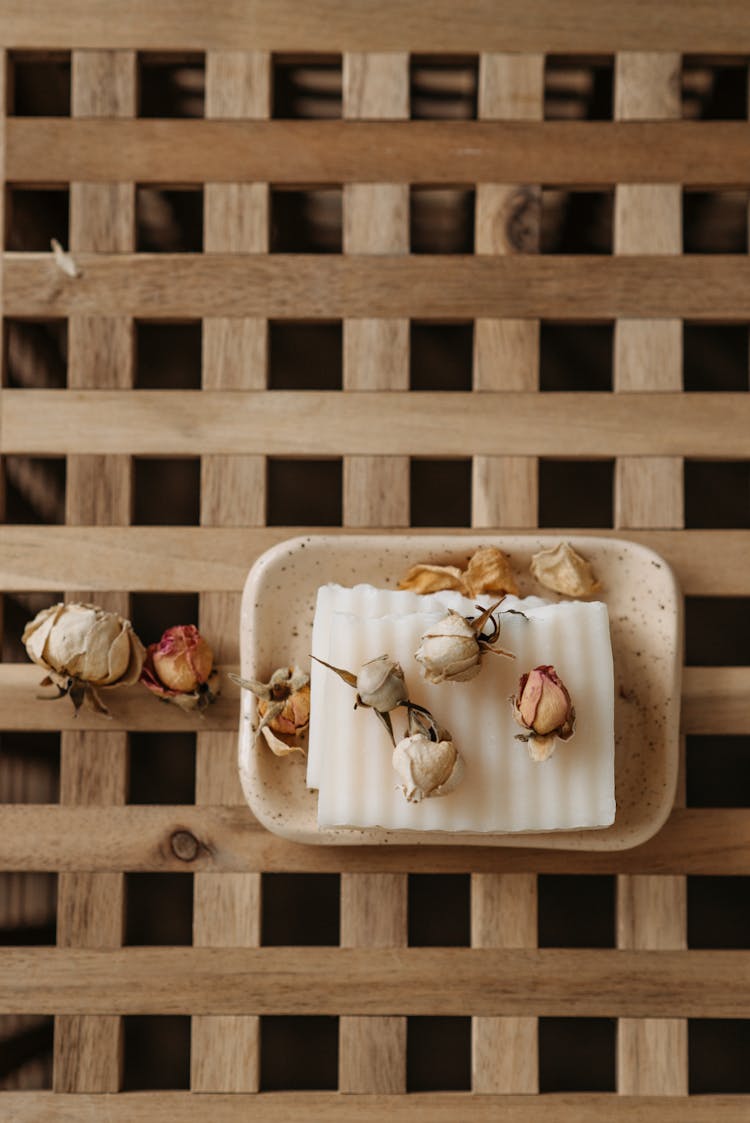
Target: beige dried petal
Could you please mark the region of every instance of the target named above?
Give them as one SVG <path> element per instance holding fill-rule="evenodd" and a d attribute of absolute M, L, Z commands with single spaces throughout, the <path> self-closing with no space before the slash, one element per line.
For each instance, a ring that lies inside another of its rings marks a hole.
<path fill-rule="evenodd" d="M 561 542 L 555 547 L 541 550 L 532 557 L 530 565 L 531 573 L 540 584 L 561 594 L 577 598 L 588 596 L 602 588 L 593 573 L 590 563 L 579 554 L 566 542 Z"/>
<path fill-rule="evenodd" d="M 456 590 L 462 593 L 466 592 L 461 569 L 454 566 L 446 566 L 426 564 L 419 564 L 412 567 L 400 581 L 397 588 L 409 590 L 419 594 L 427 594 L 447 590 Z"/>
<path fill-rule="evenodd" d="M 44 660 L 45 648 L 50 633 L 65 606 L 62 602 L 38 613 L 36 617 L 27 624 L 22 635 L 22 641 L 30 658 L 36 663 L 49 669 L 49 664 Z"/>
<path fill-rule="evenodd" d="M 549 758 L 555 751 L 557 738 L 553 735 L 542 737 L 531 737 L 525 742 L 530 759 L 536 763 L 542 762 Z"/>
<path fill-rule="evenodd" d="M 274 755 L 282 757 L 297 753 L 305 755 L 305 749 L 299 744 L 286 742 L 278 736 L 266 725 L 260 731 Z"/>
<path fill-rule="evenodd" d="M 468 593 L 472 598 L 482 594 L 510 594 L 515 596 L 519 595 L 519 589 L 511 567 L 510 559 L 501 549 L 491 545 L 478 548 L 471 557 L 464 575 L 464 582 Z"/>

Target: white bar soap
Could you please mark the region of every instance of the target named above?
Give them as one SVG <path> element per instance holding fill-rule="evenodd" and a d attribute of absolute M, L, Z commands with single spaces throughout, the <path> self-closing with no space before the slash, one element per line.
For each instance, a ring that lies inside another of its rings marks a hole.
<path fill-rule="evenodd" d="M 330 585 L 319 589 L 313 633 L 312 654 L 356 674 L 363 663 L 387 652 L 402 665 L 412 701 L 427 707 L 450 733 L 466 765 L 462 783 L 451 793 L 412 804 L 404 799 L 391 763 L 392 748 L 385 730 L 371 710 L 353 708 L 355 691 L 330 671 L 313 661 L 311 676 L 311 710 L 307 781 L 310 787 L 319 789 L 318 820 L 319 827 L 381 827 L 393 830 L 500 832 L 563 830 L 610 826 L 615 814 L 614 773 L 613 669 L 607 606 L 599 602 L 546 603 L 536 598 L 504 598 L 499 645 L 516 653 L 516 660 L 484 654 L 480 674 L 467 683 L 427 684 L 413 655 L 425 630 L 443 617 L 449 607 L 467 616 L 476 615 L 475 603 L 488 607 L 493 599 L 481 596 L 474 603 L 451 591 L 424 596 L 363 585 L 351 589 Z M 575 735 L 541 764 L 530 761 L 525 745 L 514 738 L 521 730 L 512 717 L 509 697 L 517 691 L 519 675 L 540 664 L 553 664 L 569 690 L 577 715 Z M 391 714 L 397 738 L 405 732 L 405 711 L 398 709 Z M 508 612 L 509 608 L 520 608 L 527 618 Z"/>

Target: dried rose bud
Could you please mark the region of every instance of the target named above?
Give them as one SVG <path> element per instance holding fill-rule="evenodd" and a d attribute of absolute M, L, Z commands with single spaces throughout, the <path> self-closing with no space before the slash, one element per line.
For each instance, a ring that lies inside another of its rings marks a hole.
<path fill-rule="evenodd" d="M 561 594 L 573 597 L 587 597 L 601 588 L 593 573 L 590 563 L 579 554 L 565 541 L 555 547 L 541 550 L 532 557 L 530 565 L 531 573 L 540 584 Z"/>
<path fill-rule="evenodd" d="M 529 732 L 517 737 L 527 743 L 529 754 L 533 760 L 544 760 L 554 752 L 556 738 L 565 742 L 574 734 L 575 712 L 567 689 L 552 665 L 540 665 L 521 677 L 517 696 L 512 699 L 514 719 Z"/>
<path fill-rule="evenodd" d="M 392 758 L 393 767 L 402 781 L 401 789 L 407 801 L 416 803 L 425 798 L 445 795 L 456 788 L 462 779 L 464 769 L 462 760 L 450 738 L 436 741 L 422 733 L 416 733 L 402 739 L 395 747 Z"/>
<path fill-rule="evenodd" d="M 104 713 L 108 712 L 97 692 L 97 688 L 131 685 L 138 681 L 145 656 L 143 646 L 128 621 L 118 615 L 91 604 L 60 603 L 40 612 L 24 629 L 22 639 L 30 659 L 48 672 L 43 685 L 55 683 L 61 695 L 69 693 L 76 709 L 85 701 L 94 709 Z"/>
<path fill-rule="evenodd" d="M 500 629 L 499 621 L 493 620 L 493 631 L 488 637 L 483 634 L 482 630 L 499 602 L 483 612 L 475 619 L 467 619 L 452 610 L 441 620 L 423 634 L 420 646 L 415 654 L 415 659 L 422 664 L 424 677 L 430 682 L 437 684 L 445 681 L 462 682 L 471 680 L 479 673 L 482 653 L 489 651 L 513 658 L 512 654 L 493 646 Z"/>
<path fill-rule="evenodd" d="M 258 699 L 258 712 L 261 720 L 254 732 L 262 735 L 275 755 L 282 756 L 298 751 L 304 754 L 305 750 L 301 740 L 309 725 L 310 707 L 310 693 L 309 676 L 298 667 L 280 667 L 275 670 L 268 682 L 244 679 L 231 673 L 229 677 L 243 688 L 253 693 Z"/>
<path fill-rule="evenodd" d="M 401 665 L 385 654 L 364 664 L 356 676 L 357 703 L 372 708 L 381 713 L 387 713 L 406 702 L 408 694 Z"/>
<path fill-rule="evenodd" d="M 154 667 L 161 682 L 170 689 L 182 692 L 188 692 L 196 690 L 198 686 L 207 681 L 213 668 L 213 651 L 194 625 L 183 625 L 169 628 L 163 634 L 158 645 L 151 645 Z"/>
<path fill-rule="evenodd" d="M 194 625 L 177 625 L 166 630 L 158 643 L 148 645 L 140 681 L 152 692 L 164 700 L 178 705 L 185 710 L 202 709 L 215 700 L 217 693 L 214 684 L 216 674 L 213 668 L 213 653 L 209 645 Z"/>

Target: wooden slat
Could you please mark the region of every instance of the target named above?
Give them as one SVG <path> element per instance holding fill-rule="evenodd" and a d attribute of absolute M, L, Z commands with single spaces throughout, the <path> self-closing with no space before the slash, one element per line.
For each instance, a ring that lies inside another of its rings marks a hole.
<path fill-rule="evenodd" d="M 212 183 L 334 184 L 371 183 L 471 184 L 517 182 L 541 182 L 577 186 L 610 186 L 615 183 L 681 183 L 687 186 L 746 187 L 750 145 L 747 128 L 740 122 L 677 123 L 545 122 L 538 120 L 522 124 L 512 121 L 386 123 L 358 121 L 254 121 L 168 120 L 111 121 L 11 118 L 6 123 L 7 181 L 18 183 L 55 183 L 84 178 L 94 184 L 132 177 L 142 183 L 203 184 L 209 167 Z M 541 95 L 542 55 L 536 58 Z M 495 116 L 521 117 L 525 114 L 514 112 Z"/>
<path fill-rule="evenodd" d="M 401 1017 L 348 1017 L 339 1019 L 339 1091 L 347 1093 L 406 1093 L 406 1019 Z M 341 944 L 345 947 L 397 947 L 407 943 L 407 874 L 355 874 L 343 873 L 341 880 Z M 360 254 L 407 253 L 409 249 L 409 188 L 403 184 L 388 183 L 388 169 L 383 169 L 376 184 L 347 183 L 344 190 L 343 252 Z M 403 319 L 379 320 L 363 319 L 343 322 L 343 384 L 345 391 L 409 390 L 409 322 Z M 409 461 L 407 456 L 389 458 L 352 456 L 345 459 L 343 467 L 343 520 L 345 525 L 409 525 Z M 343 62 L 343 111 L 346 118 L 407 118 L 409 110 L 409 65 L 406 53 L 392 54 L 345 54 Z"/>
<path fill-rule="evenodd" d="M 504 1016 L 472 1019 L 472 1087 L 475 1092 L 538 1093 L 538 1039 L 536 1018 Z M 471 883 L 472 947 L 536 947 L 537 939 L 535 875 L 473 874 Z M 541 189 L 512 179 L 521 169 L 498 175 L 499 182 L 477 185 L 475 251 L 482 254 L 509 255 L 538 251 L 541 226 Z M 475 324 L 473 385 L 476 391 L 536 391 L 539 385 L 539 321 L 478 319 Z M 535 526 L 538 508 L 538 462 L 534 457 L 474 456 L 472 462 L 472 525 L 479 527 L 502 525 Z M 481 118 L 508 118 L 539 122 L 543 115 L 544 85 L 544 60 L 542 55 L 483 54 L 480 58 L 478 111 Z"/>
<path fill-rule="evenodd" d="M 70 1018 L 63 1012 L 55 1020 L 54 1049 L 54 1088 L 60 1092 L 117 1092 L 122 1078 L 123 1025 L 117 1016 L 90 1017 L 84 1012 Z M 125 918 L 125 884 L 122 872 L 81 874 L 61 873 L 58 879 L 57 939 L 59 947 L 116 948 L 123 942 Z M 86 731 L 62 732 L 60 794 L 61 804 L 122 804 L 126 801 L 128 784 L 128 744 L 125 732 Z M 130 387 L 133 382 L 133 323 L 125 316 L 98 318 L 85 315 L 71 316 L 68 326 L 68 384 L 71 390 Z M 121 525 L 130 522 L 132 498 L 131 460 L 127 455 L 92 457 L 72 455 L 67 460 L 66 523 L 75 526 L 97 523 Z M 133 184 L 96 184 L 73 182 L 70 195 L 70 248 L 72 252 L 133 252 L 135 192 Z M 132 52 L 74 52 L 72 61 L 71 106 L 73 115 L 133 116 L 136 110 L 135 57 Z M 127 594 L 113 593 L 98 597 L 102 606 L 129 615 Z"/>
<path fill-rule="evenodd" d="M 451 0 L 436 0 L 427 8 L 417 0 L 382 0 L 378 4 L 353 6 L 345 0 L 319 0 L 302 7 L 296 0 L 277 0 L 273 5 L 251 0 L 238 7 L 232 0 L 219 0 L 208 9 L 200 0 L 164 0 L 156 6 L 145 0 L 76 0 L 61 10 L 54 0 L 3 0 L 3 45 L 26 48 L 39 42 L 39 28 L 43 28 L 46 47 L 134 47 L 153 50 L 268 49 L 279 51 L 376 51 L 409 50 L 446 53 L 492 51 L 610 52 L 633 49 L 750 53 L 750 15 L 742 0 L 724 0 L 720 8 L 710 4 L 694 4 L 688 9 L 678 0 L 665 0 L 655 8 L 645 0 L 619 0 L 603 5 L 594 0 L 537 0 L 532 5 L 522 0 L 508 0 L 499 8 L 482 0 L 465 0 L 458 19 Z"/>
<path fill-rule="evenodd" d="M 688 1091 L 688 1033 L 685 1019 L 624 1019 L 619 1020 L 617 1039 L 617 1090 L 625 1095 L 645 1094 L 686 1095 Z M 627 949 L 684 949 L 687 945 L 687 885 L 684 877 L 635 877 L 619 877 L 617 888 L 617 945 Z M 621 392 L 646 391 L 680 392 L 682 385 L 682 322 L 678 320 L 618 321 L 615 328 L 614 389 Z M 683 459 L 645 457 L 638 460 L 618 459 L 615 486 L 615 517 L 617 526 L 681 527 L 684 522 Z M 679 254 L 682 248 L 680 184 L 650 184 L 617 186 L 615 193 L 615 252 Z M 680 114 L 680 56 L 665 54 L 618 54 L 615 69 L 615 116 L 619 118 L 677 118 Z"/>
<path fill-rule="evenodd" d="M 126 314 L 143 318 L 197 318 L 208 316 L 312 319 L 392 317 L 464 319 L 488 317 L 576 319 L 651 318 L 680 317 L 701 321 L 747 321 L 748 312 L 745 294 L 750 284 L 750 261 L 744 255 L 622 256 L 519 255 L 512 257 L 445 255 L 250 255 L 204 254 L 77 255 L 80 277 L 65 277 L 48 254 L 6 253 L 4 299 L 7 316 L 62 316 L 74 313 L 106 315 Z"/>
<path fill-rule="evenodd" d="M 747 1018 L 750 1006 L 746 990 L 737 984 L 750 972 L 750 951 L 635 951 L 586 949 L 360 948 L 132 948 L 108 951 L 0 948 L 0 1012 L 109 1014 L 114 1010 L 124 1014 L 317 1014 L 491 1015 L 682 1017 Z"/>
<path fill-rule="evenodd" d="M 418 395 L 391 391 L 277 391 L 273 392 L 171 391 L 59 391 L 5 390 L 0 447 L 2 453 L 132 453 L 138 455 L 188 455 L 200 446 L 206 454 L 256 454 L 305 456 L 366 455 L 434 455 L 437 447 L 443 457 L 492 454 L 497 448 L 499 429 L 508 455 L 569 456 L 572 448 L 581 457 L 685 455 L 703 457 L 737 458 L 749 455 L 750 395 L 738 393 L 714 394 L 573 394 L 424 392 Z M 452 423 L 458 415 L 462 425 Z"/>
<path fill-rule="evenodd" d="M 231 665 L 220 668 L 221 697 L 203 717 L 183 714 L 180 710 L 164 706 L 137 686 L 119 689 L 108 694 L 112 712 L 110 720 L 87 709 L 80 711 L 77 718 L 68 700 L 56 700 L 43 705 L 39 700 L 40 670 L 31 664 L 5 664 L 0 667 L 0 727 L 6 729 L 50 731 L 65 730 L 145 730 L 162 731 L 196 729 L 208 731 L 235 729 L 237 722 L 237 688 L 226 677 L 226 671 L 238 669 Z M 744 734 L 750 732 L 750 667 L 689 667 L 684 670 L 682 732 L 689 734 Z M 54 699 L 54 692 L 44 691 L 44 695 Z"/>
<path fill-rule="evenodd" d="M 406 1096 L 365 1095 L 341 1096 L 336 1093 L 268 1093 L 257 1095 L 207 1095 L 196 1097 L 184 1092 L 133 1092 L 105 1098 L 80 1095 L 61 1097 L 43 1093 L 0 1093 L 0 1110 L 6 1110 L 15 1123 L 101 1123 L 105 1109 L 107 1123 L 203 1123 L 209 1117 L 213 1123 L 294 1123 L 302 1117 L 309 1123 L 381 1123 L 385 1118 L 395 1123 L 453 1123 L 460 1119 L 471 1119 L 473 1123 L 534 1123 L 542 1117 L 546 1123 L 599 1123 L 603 1120 L 627 1120 L 633 1123 L 717 1123 L 745 1123 L 750 1106 L 750 1097 L 739 1095 L 704 1095 L 689 1097 L 629 1097 L 588 1093 L 546 1094 L 540 1097 L 455 1093 L 425 1093 Z"/>
<path fill-rule="evenodd" d="M 193 592 L 197 589 L 213 592 L 240 592 L 250 567 L 262 552 L 291 537 L 313 537 L 321 532 L 318 527 L 255 527 L 248 522 L 241 527 L 193 527 L 75 528 L 19 525 L 3 527 L 0 591 L 54 591 L 62 587 L 72 589 L 78 583 L 86 589 L 127 588 L 134 592 Z M 617 537 L 648 546 L 664 557 L 673 568 L 685 595 L 750 596 L 750 570 L 745 563 L 750 551 L 750 532 L 741 530 L 713 531 L 646 531 L 617 529 Z M 411 528 L 409 534 L 476 537 L 476 528 Z M 611 536 L 612 531 L 568 528 L 544 529 L 545 536 L 566 537 L 577 534 Z M 336 528 L 336 535 L 364 534 L 385 537 L 393 531 L 382 527 Z M 233 503 L 242 507 L 243 496 L 229 490 Z M 493 528 L 483 528 L 482 534 L 493 534 Z M 227 466 L 236 458 L 226 457 Z"/>
<path fill-rule="evenodd" d="M 256 1092 L 259 1086 L 260 1030 L 258 1017 L 244 1015 L 193 1016 L 191 1046 L 191 1088 L 196 1092 Z M 261 874 L 234 874 L 220 880 L 208 874 L 196 874 L 194 887 L 194 945 L 199 946 L 258 946 L 261 935 Z M 267 323 L 262 320 L 229 320 L 220 318 L 203 320 L 203 387 L 208 390 L 266 389 Z M 212 182 L 205 186 L 205 250 L 209 253 L 264 253 L 268 251 L 268 187 L 264 184 L 227 184 Z M 205 527 L 265 521 L 265 459 L 261 456 L 204 456 L 201 462 L 201 524 Z M 270 114 L 271 62 L 267 52 L 209 52 L 206 64 L 206 113 L 208 117 L 266 117 Z M 232 804 L 242 798 L 236 766 L 236 735 L 232 732 L 199 732 L 196 749 L 196 804 Z M 220 660 L 235 662 L 239 657 L 238 629 L 239 599 L 236 593 L 203 591 L 200 600 L 200 627 Z"/>
<path fill-rule="evenodd" d="M 404 873 L 416 869 L 426 873 L 476 873 L 499 874 L 550 873 L 750 875 L 750 812 L 746 809 L 676 809 L 660 832 L 647 843 L 627 851 L 581 852 L 459 845 L 374 847 L 302 846 L 268 833 L 254 819 L 246 807 L 147 806 L 100 808 L 13 805 L 0 808 L 0 870 L 106 870 L 244 873 L 253 871 L 290 872 Z"/>

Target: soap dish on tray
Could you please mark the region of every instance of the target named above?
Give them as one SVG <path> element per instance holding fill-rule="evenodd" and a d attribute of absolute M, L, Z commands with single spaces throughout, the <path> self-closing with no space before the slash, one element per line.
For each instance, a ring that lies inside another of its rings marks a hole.
<path fill-rule="evenodd" d="M 242 690 L 239 742 L 240 777 L 247 802 L 261 824 L 279 835 L 302 843 L 336 845 L 418 844 L 507 846 L 599 851 L 626 849 L 643 843 L 661 827 L 671 810 L 677 781 L 682 650 L 682 602 L 673 572 L 663 559 L 646 547 L 619 538 L 573 535 L 565 539 L 591 562 L 603 589 L 596 596 L 608 606 L 614 667 L 615 789 L 617 810 L 614 823 L 606 828 L 490 833 L 342 827 L 320 828 L 317 822 L 317 792 L 306 787 L 306 762 L 299 754 L 278 758 L 271 753 L 263 739 L 254 736 L 255 698 Z M 510 555 L 522 596 L 542 596 L 551 601 L 569 600 L 542 588 L 529 573 L 529 560 L 538 550 L 558 544 L 561 538 L 544 535 L 363 535 L 333 534 L 290 539 L 266 551 L 250 570 L 243 593 L 241 617 L 241 673 L 244 678 L 267 679 L 275 668 L 295 664 L 308 669 L 317 589 L 328 582 L 347 586 L 367 584 L 393 589 L 410 566 L 425 561 L 463 566 L 478 546 L 495 545 Z"/>

